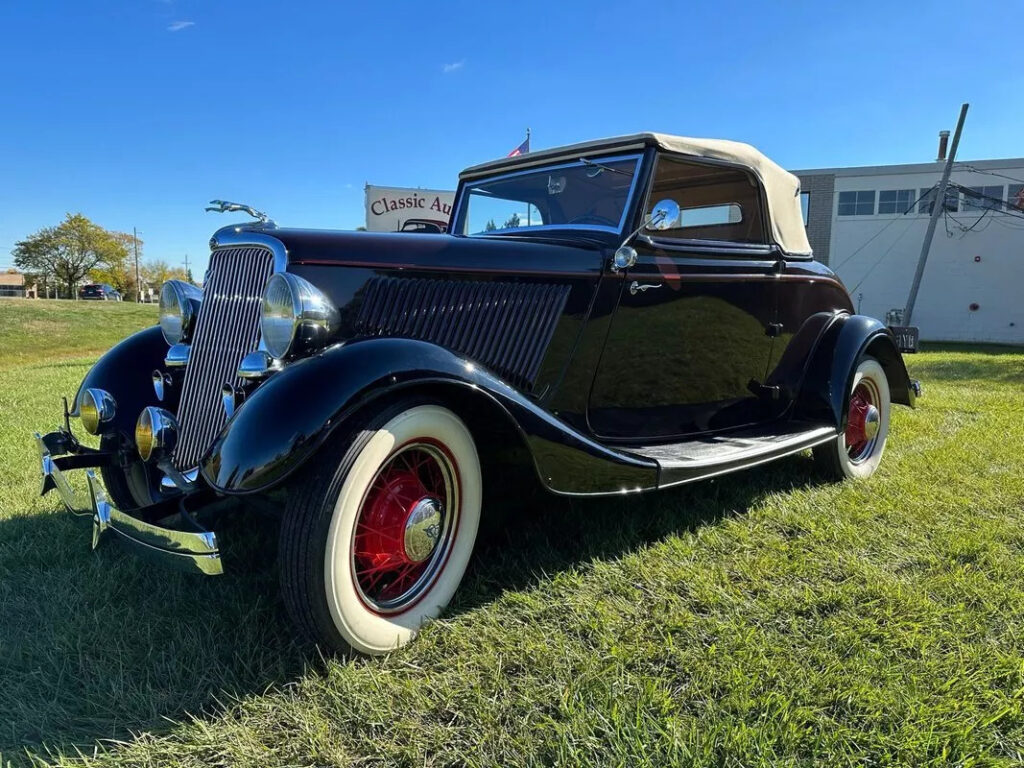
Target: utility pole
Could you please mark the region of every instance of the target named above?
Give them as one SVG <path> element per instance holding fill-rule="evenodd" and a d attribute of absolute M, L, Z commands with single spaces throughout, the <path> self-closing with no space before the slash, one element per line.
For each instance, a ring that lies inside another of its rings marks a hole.
<path fill-rule="evenodd" d="M 184 263 L 186 280 L 191 280 L 189 270 L 189 257 L 186 252 Z"/>
<path fill-rule="evenodd" d="M 142 298 L 142 290 L 140 280 L 137 232 L 135 227 L 133 227 L 133 239 L 135 266 L 136 288 L 136 302 L 141 304 Z"/>
<path fill-rule="evenodd" d="M 912 316 L 924 270 L 939 217 L 943 214 L 945 208 L 946 192 L 969 104 L 963 102 L 960 112 L 946 164 L 936 192 L 929 222 L 915 274 L 906 305 L 902 322 L 904 326 L 912 326 Z"/>

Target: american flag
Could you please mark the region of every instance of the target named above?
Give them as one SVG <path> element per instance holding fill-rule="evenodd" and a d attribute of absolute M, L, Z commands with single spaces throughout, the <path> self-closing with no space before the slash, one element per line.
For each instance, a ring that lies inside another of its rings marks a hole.
<path fill-rule="evenodd" d="M 526 139 L 518 146 L 509 153 L 506 157 L 513 157 L 528 153 L 530 151 L 529 147 L 530 139 L 529 134 Z"/>

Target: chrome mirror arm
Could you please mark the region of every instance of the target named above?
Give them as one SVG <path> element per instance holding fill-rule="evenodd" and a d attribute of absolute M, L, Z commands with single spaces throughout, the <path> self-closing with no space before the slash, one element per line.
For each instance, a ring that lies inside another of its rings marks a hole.
<path fill-rule="evenodd" d="M 611 269 L 613 273 L 617 273 L 634 265 L 637 259 L 637 251 L 629 245 L 645 229 L 664 220 L 669 212 L 663 208 L 658 208 L 646 217 L 639 227 L 628 235 L 615 252 L 612 259 Z"/>

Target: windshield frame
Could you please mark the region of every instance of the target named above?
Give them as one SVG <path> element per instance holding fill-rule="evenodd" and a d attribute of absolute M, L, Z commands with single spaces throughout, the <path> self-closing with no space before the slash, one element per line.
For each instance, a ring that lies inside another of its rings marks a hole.
<path fill-rule="evenodd" d="M 642 174 L 645 154 L 642 150 L 636 152 L 584 155 L 575 160 L 555 161 L 549 164 L 543 163 L 520 169 L 460 182 L 450 233 L 468 237 L 479 237 L 514 234 L 522 236 L 535 232 L 541 233 L 559 231 L 596 231 L 619 234 L 625 230 L 632 219 L 633 206 L 636 200 L 637 186 Z M 586 166 L 582 159 L 601 164 L 633 160 L 635 164 L 630 185 L 617 228 L 599 224 L 542 224 L 483 232 L 469 233 L 464 231 L 468 225 L 468 209 L 472 187 L 529 174 L 549 172 L 560 169 Z"/>

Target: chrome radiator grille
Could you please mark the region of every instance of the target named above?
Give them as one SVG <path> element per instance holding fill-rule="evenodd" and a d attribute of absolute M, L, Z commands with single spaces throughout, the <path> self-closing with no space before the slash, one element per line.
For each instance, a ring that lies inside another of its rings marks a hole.
<path fill-rule="evenodd" d="M 259 337 L 259 323 L 262 291 L 273 270 L 273 253 L 264 247 L 235 247 L 215 250 L 211 253 L 210 267 L 201 310 L 194 333 L 178 411 L 179 439 L 172 461 L 179 470 L 185 471 L 194 468 L 226 422 L 221 396 L 224 383 L 240 384 L 236 374 L 241 357 L 257 348 Z"/>

